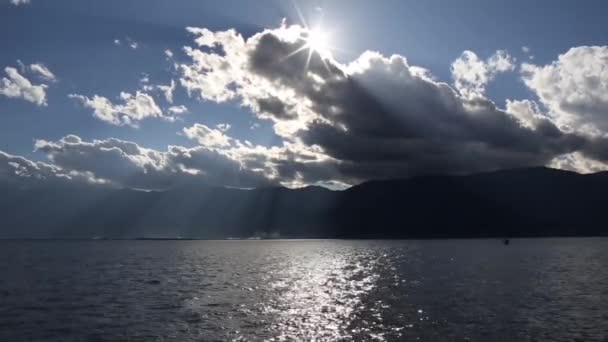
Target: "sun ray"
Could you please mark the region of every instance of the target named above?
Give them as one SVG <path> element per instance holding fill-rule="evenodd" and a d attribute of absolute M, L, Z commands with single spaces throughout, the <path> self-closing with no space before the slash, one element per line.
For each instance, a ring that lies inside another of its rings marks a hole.
<path fill-rule="evenodd" d="M 305 43 L 304 45 L 303 45 L 282 58 L 281 61 L 283 61 L 291 57 L 304 50 L 308 49 L 308 48 Z"/>
<path fill-rule="evenodd" d="M 299 7 L 296 0 L 292 0 L 293 7 L 300 21 L 303 32 L 299 38 L 303 43 L 298 48 L 281 58 L 281 62 L 286 60 L 303 51 L 308 50 L 304 67 L 305 72 L 309 70 L 311 62 L 315 54 L 319 58 L 327 71 L 330 72 L 330 68 L 326 59 L 332 59 L 332 50 L 338 50 L 331 46 L 329 39 L 330 36 L 328 32 L 322 28 L 323 11 L 321 12 L 321 16 L 319 20 L 315 22 L 314 27 L 309 26 L 307 21 L 304 16 Z"/>
<path fill-rule="evenodd" d="M 329 73 L 327 74 L 331 73 L 331 71 L 327 62 L 325 58 L 321 58 L 321 60 L 326 69 L 326 71 Z"/>
<path fill-rule="evenodd" d="M 281 58 L 281 62 L 286 60 L 299 53 L 305 50 L 308 50 L 304 71 L 306 72 L 309 70 L 310 64 L 314 54 L 316 53 L 321 60 L 327 72 L 331 72 L 329 66 L 325 59 L 329 56 L 331 56 L 331 49 L 326 37 L 326 33 L 318 28 L 313 29 L 305 29 L 303 36 L 299 38 L 304 42 L 300 47 Z"/>
<path fill-rule="evenodd" d="M 292 3 L 299 18 L 302 25 L 303 25 L 307 30 L 309 27 L 298 5 L 297 4 L 296 0 L 292 0 Z"/>
<path fill-rule="evenodd" d="M 309 68 L 310 62 L 310 61 L 312 57 L 313 51 L 314 53 L 313 49 L 309 49 L 306 63 L 304 71 L 307 72 Z"/>

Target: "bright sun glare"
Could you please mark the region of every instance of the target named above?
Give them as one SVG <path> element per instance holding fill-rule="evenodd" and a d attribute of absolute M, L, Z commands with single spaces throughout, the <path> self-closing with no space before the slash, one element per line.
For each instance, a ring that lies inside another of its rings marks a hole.
<path fill-rule="evenodd" d="M 318 28 L 307 29 L 300 38 L 304 43 L 297 49 L 286 56 L 287 59 L 303 51 L 307 51 L 307 56 L 305 70 L 308 70 L 312 58 L 314 54 L 318 55 L 321 59 L 321 61 L 327 70 L 330 70 L 325 59 L 327 58 L 331 58 L 331 52 L 332 48 L 330 45 L 328 38 L 329 36 L 327 32 Z"/>
<path fill-rule="evenodd" d="M 333 59 L 332 52 L 335 48 L 335 47 L 331 45 L 329 32 L 323 29 L 322 28 L 322 10 L 318 9 L 321 13 L 321 17 L 314 26 L 309 25 L 296 4 L 295 9 L 300 19 L 301 27 L 305 30 L 301 33 L 300 40 L 304 42 L 296 50 L 291 52 L 285 57 L 286 59 L 302 52 L 307 52 L 306 64 L 304 70 L 308 71 L 312 59 L 320 57 L 322 63 L 329 72 L 329 68 L 326 59 Z"/>
<path fill-rule="evenodd" d="M 327 54 L 329 49 L 327 38 L 327 34 L 319 29 L 312 29 L 308 31 L 308 35 L 305 39 L 307 48 L 316 52 L 322 55 Z"/>

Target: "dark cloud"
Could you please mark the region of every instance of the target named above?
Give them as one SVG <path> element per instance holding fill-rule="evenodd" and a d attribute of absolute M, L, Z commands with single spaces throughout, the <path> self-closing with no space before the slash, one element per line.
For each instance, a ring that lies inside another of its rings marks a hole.
<path fill-rule="evenodd" d="M 84 184 L 103 184 L 104 182 L 94 177 L 91 173 L 85 172 L 80 172 L 73 170 L 66 170 L 54 165 L 42 162 L 35 162 L 20 156 L 16 156 L 0 151 L 0 181 L 4 184 L 10 184 L 27 185 L 41 182 L 57 184 L 65 184 L 66 182 Z"/>
<path fill-rule="evenodd" d="M 275 117 L 279 120 L 292 119 L 296 118 L 292 108 L 288 108 L 288 106 L 276 97 L 270 96 L 271 97 L 256 99 L 259 112 L 267 114 Z"/>
<path fill-rule="evenodd" d="M 433 81 L 424 70 L 410 66 L 405 58 L 398 56 L 387 58 L 375 53 L 366 53 L 351 65 L 341 66 L 330 59 L 323 60 L 315 52 L 310 62 L 309 75 L 301 69 L 308 57 L 306 51 L 286 58 L 289 53 L 300 48 L 303 42 L 282 40 L 270 31 L 260 37 L 251 53 L 250 71 L 294 91 L 297 96 L 310 102 L 310 109 L 320 117 L 308 123 L 294 135 L 307 145 L 319 145 L 327 155 L 341 162 L 337 164 L 342 176 L 358 179 L 407 177 L 416 174 L 439 173 L 466 173 L 507 168 L 546 165 L 557 156 L 578 150 L 587 143 L 584 137 L 563 132 L 549 120 L 540 120 L 535 127 L 526 127 L 517 117 L 498 108 L 490 101 L 481 97 L 465 98 L 447 84 Z M 275 118 L 292 117 L 291 113 L 278 113 L 279 105 L 273 105 Z"/>

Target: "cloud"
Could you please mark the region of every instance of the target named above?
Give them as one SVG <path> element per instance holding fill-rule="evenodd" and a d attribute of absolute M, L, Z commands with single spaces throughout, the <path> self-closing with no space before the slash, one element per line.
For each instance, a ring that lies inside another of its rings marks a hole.
<path fill-rule="evenodd" d="M 368 50 L 346 65 L 332 59 L 331 55 L 299 50 L 307 33 L 301 26 L 284 26 L 260 32 L 246 39 L 234 30 L 215 32 L 202 28 L 188 28 L 197 47 L 183 47 L 190 60 L 179 64 L 179 81 L 155 89 L 162 90 L 169 104 L 177 83 L 185 88 L 189 95 L 199 100 L 220 103 L 231 101 L 249 109 L 257 125 L 262 120 L 270 123 L 279 142 L 272 146 L 262 146 L 228 135 L 229 125 L 221 124 L 213 127 L 198 123 L 182 129 L 181 134 L 198 143 L 197 147 L 169 146 L 163 151 L 142 147 L 135 143 L 112 138 L 88 141 L 71 134 L 57 141 L 37 140 L 36 149 L 49 157 L 52 167 L 63 173 L 77 173 L 121 187 L 159 189 L 185 183 L 243 187 L 273 185 L 300 186 L 310 184 L 354 184 L 371 179 L 403 178 L 424 174 L 461 174 L 519 167 L 550 165 L 581 171 L 601 170 L 608 159 L 608 137 L 586 128 L 589 123 L 601 132 L 602 122 L 598 112 L 591 115 L 580 114 L 589 107 L 565 106 L 567 82 L 558 78 L 577 72 L 585 76 L 568 76 L 587 97 L 584 103 L 602 107 L 602 95 L 592 86 L 602 86 L 602 53 L 587 53 L 583 59 L 591 63 L 590 70 L 575 70 L 567 66 L 564 57 L 548 66 L 523 65 L 523 76 L 527 85 L 538 94 L 538 99 L 508 100 L 504 109 L 485 97 L 485 87 L 499 73 L 513 70 L 515 60 L 502 50 L 484 60 L 467 50 L 452 65 L 454 86 L 438 80 L 429 70 L 413 65 L 402 55 L 385 56 Z M 117 104 L 102 96 L 69 95 L 94 110 L 95 117 L 115 125 L 134 125 L 148 117 L 169 118 L 146 92 L 140 90 L 134 94 L 122 93 Z M 167 110 L 170 115 L 186 110 L 184 106 L 172 106 Z M 566 114 L 577 118 L 565 121 Z"/>
<path fill-rule="evenodd" d="M 157 88 L 162 91 L 165 98 L 168 103 L 172 104 L 173 102 L 173 94 L 175 90 L 176 86 L 175 80 L 171 80 L 171 83 L 168 85 L 158 85 Z"/>
<path fill-rule="evenodd" d="M 172 114 L 183 114 L 188 112 L 188 108 L 187 107 L 183 105 L 178 105 L 180 106 L 171 106 L 168 108 L 168 112 Z"/>
<path fill-rule="evenodd" d="M 552 120 L 546 113 L 542 112 L 538 105 L 535 101 L 527 100 L 513 100 L 507 99 L 506 103 L 506 107 L 505 111 L 510 114 L 516 117 L 523 126 L 533 129 L 537 127 L 545 121 L 543 120 Z"/>
<path fill-rule="evenodd" d="M 227 132 L 231 127 L 231 125 L 227 123 L 221 123 L 215 126 L 219 129 L 219 130 L 223 132 Z"/>
<path fill-rule="evenodd" d="M 583 46 L 573 48 L 558 57 L 558 59 L 550 64 L 541 66 L 524 63 L 522 67 L 522 76 L 525 83 L 538 97 L 541 103 L 548 109 L 550 114 L 559 126 L 565 129 L 583 132 L 595 135 L 602 135 L 608 133 L 608 46 Z"/>
<path fill-rule="evenodd" d="M 39 74 L 40 76 L 46 80 L 54 82 L 57 80 L 56 77 L 44 64 L 40 63 L 35 63 L 30 65 L 30 70 L 35 73 Z"/>
<path fill-rule="evenodd" d="M 3 77 L 0 81 L 0 94 L 12 98 L 20 98 L 40 106 L 47 106 L 46 90 L 48 86 L 44 84 L 34 85 L 26 78 L 20 74 L 18 70 L 12 67 L 6 67 L 4 70 L 8 77 Z"/>
<path fill-rule="evenodd" d="M 179 146 L 169 146 L 163 151 L 143 147 L 133 142 L 112 138 L 101 140 L 85 141 L 77 135 L 68 135 L 57 141 L 35 140 L 35 150 L 48 156 L 50 164 L 31 162 L 16 156 L 32 170 L 38 164 L 49 169 L 43 175 L 68 175 L 90 183 L 102 183 L 110 186 L 143 189 L 164 189 L 183 184 L 198 184 L 247 188 L 282 184 L 286 186 L 295 187 L 325 182 L 337 184 L 338 170 L 335 160 L 321 154 L 318 147 L 313 148 L 299 144 L 284 142 L 282 146 L 267 147 L 253 144 L 227 136 L 224 132 L 228 129 L 226 125 L 220 125 L 221 129 L 214 129 L 201 124 L 197 124 L 183 132 L 195 140 L 201 140 L 201 146 L 190 148 Z M 12 172 L 13 167 L 4 166 Z"/>
<path fill-rule="evenodd" d="M 169 146 L 167 151 L 159 151 L 142 147 L 135 143 L 112 138 L 104 140 L 83 141 L 79 136 L 69 135 L 55 142 L 38 139 L 35 144 L 36 150 L 45 153 L 53 163 L 55 168 L 89 174 L 116 186 L 147 189 L 162 189 L 181 184 L 204 184 L 220 186 L 251 187 L 268 185 L 273 183 L 261 172 L 252 171 L 228 154 L 216 149 L 204 147 L 187 148 L 179 146 Z"/>
<path fill-rule="evenodd" d="M 125 37 L 123 40 L 119 39 L 114 39 L 114 44 L 118 46 L 122 46 L 124 44 L 123 43 L 130 48 L 134 50 L 138 49 L 140 45 L 140 44 L 129 37 Z"/>
<path fill-rule="evenodd" d="M 20 156 L 16 156 L 0 151 L 0 180 L 12 184 L 31 184 L 31 182 L 75 182 L 91 184 L 105 184 L 104 180 L 98 179 L 88 172 L 80 172 L 72 170 L 65 170 L 55 165 L 42 162 L 34 162 Z"/>
<path fill-rule="evenodd" d="M 175 120 L 174 116 L 164 114 L 161 109 L 156 103 L 153 97 L 141 91 L 136 91 L 135 95 L 125 92 L 121 92 L 119 98 L 122 103 L 118 104 L 113 103 L 106 97 L 95 95 L 91 98 L 82 95 L 74 94 L 67 95 L 71 98 L 78 100 L 84 106 L 93 110 L 94 117 L 112 125 L 120 126 L 127 125 L 137 127 L 139 122 L 145 119 L 155 117 L 170 121 Z M 177 114 L 175 107 L 171 114 Z"/>
<path fill-rule="evenodd" d="M 55 166 L 38 162 L 33 162 L 22 157 L 10 155 L 4 152 L 0 151 L 0 179 L 4 180 L 11 179 L 25 178 L 42 179 L 50 177 L 54 177 L 59 174 L 59 169 Z"/>
<path fill-rule="evenodd" d="M 585 173 L 593 173 L 608 170 L 608 163 L 595 160 L 588 157 L 580 152 L 575 152 L 565 155 L 559 156 L 552 160 L 548 166 L 554 168 L 562 169 L 576 172 Z"/>
<path fill-rule="evenodd" d="M 11 4 L 17 6 L 22 5 L 26 5 L 31 3 L 31 0 L 10 0 Z"/>
<path fill-rule="evenodd" d="M 136 185 L 137 180 L 129 178 L 145 177 L 150 186 L 160 182 L 154 178 L 162 178 L 162 172 L 157 172 L 164 168 L 167 162 L 162 154 L 151 150 L 141 149 L 137 144 L 116 139 L 96 140 L 90 143 L 83 141 L 79 136 L 69 135 L 56 142 L 37 140 L 35 144 L 36 150 L 46 153 L 51 161 L 58 167 L 62 169 L 84 172 L 90 172 L 100 178 L 116 184 L 122 183 Z"/>
<path fill-rule="evenodd" d="M 191 33 L 197 35 L 196 42 L 200 46 L 214 48 L 223 42 L 224 56 L 205 52 L 189 47 L 184 47 L 184 52 L 193 59 L 193 64 L 180 64 L 182 75 L 180 79 L 181 85 L 186 89 L 189 95 L 197 95 L 200 99 L 221 102 L 228 100 L 235 96 L 235 92 L 229 86 L 242 77 L 242 68 L 247 59 L 245 41 L 235 30 L 231 30 L 215 33 L 205 29 L 190 27 L 186 29 Z"/>
<path fill-rule="evenodd" d="M 190 94 L 202 100 L 220 102 L 236 99 L 249 108 L 258 118 L 272 121 L 275 133 L 284 139 L 284 143 L 297 145 L 310 152 L 318 162 L 303 166 L 301 162 L 280 161 L 275 167 L 282 179 L 289 180 L 289 174 L 279 170 L 299 169 L 291 174 L 308 180 L 331 179 L 350 184 L 373 178 L 400 178 L 418 174 L 441 173 L 459 174 L 508 168 L 547 165 L 557 157 L 579 151 L 589 155 L 592 142 L 583 135 L 563 131 L 531 101 L 511 101 L 505 111 L 485 97 L 485 86 L 499 73 L 514 70 L 516 61 L 503 50 L 482 61 L 474 52 L 466 51 L 452 66 L 455 88 L 439 81 L 426 69 L 411 65 L 405 57 L 397 55 L 387 57 L 369 50 L 347 65 L 313 52 L 309 61 L 307 51 L 292 53 L 302 47 L 305 30 L 298 26 L 283 26 L 274 30 L 266 30 L 245 39 L 233 30 L 214 32 L 200 28 L 189 28 L 200 48 L 183 48 L 193 63 L 179 65 L 182 75 L 180 82 Z M 320 166 L 331 168 L 331 172 L 318 172 Z"/>
<path fill-rule="evenodd" d="M 461 56 L 453 62 L 451 69 L 453 80 L 454 78 L 455 87 L 464 97 L 484 97 L 486 85 L 499 73 L 515 70 L 514 59 L 506 51 L 500 50 L 486 60 L 480 60 L 478 56 L 473 52 L 468 50 L 463 52 Z"/>
<path fill-rule="evenodd" d="M 231 145 L 231 139 L 225 135 L 223 130 L 218 129 L 214 129 L 202 124 L 197 123 L 191 127 L 183 129 L 183 133 L 190 139 L 197 141 L 200 145 L 208 147 L 226 147 Z"/>

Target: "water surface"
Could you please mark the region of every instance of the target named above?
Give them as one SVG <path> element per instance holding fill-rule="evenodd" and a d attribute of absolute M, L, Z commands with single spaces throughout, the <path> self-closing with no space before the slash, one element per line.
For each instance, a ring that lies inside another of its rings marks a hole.
<path fill-rule="evenodd" d="M 32 340 L 41 341 L 191 340 L 212 341 L 239 340 L 322 340 L 521 341 L 608 341 L 608 239 L 589 238 L 585 239 L 522 239 L 505 246 L 498 240 L 373 241 L 312 240 L 306 241 L 0 241 L 0 341 Z"/>

